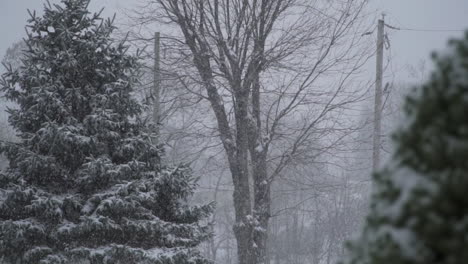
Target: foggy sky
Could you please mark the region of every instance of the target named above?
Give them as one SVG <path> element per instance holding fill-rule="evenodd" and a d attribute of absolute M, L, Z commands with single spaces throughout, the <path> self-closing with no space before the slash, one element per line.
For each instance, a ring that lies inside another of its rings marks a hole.
<path fill-rule="evenodd" d="M 463 30 L 468 29 L 468 0 L 370 0 L 370 10 L 379 13 L 384 12 L 386 15 L 385 19 L 388 24 L 399 27 L 419 29 Z M 429 32 L 400 30 L 400 31 L 386 29 L 390 40 L 390 49 L 385 51 L 385 58 L 391 57 L 391 63 L 386 73 L 397 79 L 408 79 L 407 65 L 417 66 L 423 60 L 429 65 L 429 56 L 432 51 L 444 48 L 449 38 L 461 36 L 463 32 Z M 25 36 L 24 26 L 28 17 L 27 8 L 41 12 L 44 0 L 0 0 L 0 59 L 4 56 L 6 49 L 12 44 Z M 123 7 L 130 8 L 136 4 L 138 0 L 92 0 L 90 8 L 93 12 L 105 6 L 104 16 L 110 16 L 116 11 L 118 20 L 120 11 Z M 375 34 L 367 37 L 376 38 Z M 51 0 L 52 4 L 59 0 Z M 369 72 L 370 78 L 374 74 Z"/>

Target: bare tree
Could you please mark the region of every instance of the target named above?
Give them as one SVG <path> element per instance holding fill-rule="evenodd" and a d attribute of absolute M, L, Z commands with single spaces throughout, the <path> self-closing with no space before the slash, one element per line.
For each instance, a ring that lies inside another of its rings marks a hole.
<path fill-rule="evenodd" d="M 333 148 L 339 148 L 343 138 L 354 128 L 347 118 L 342 118 L 367 90 L 368 84 L 358 82 L 355 77 L 370 54 L 366 52 L 366 43 L 362 41 L 364 8 L 367 1 L 345 0 L 322 1 L 296 0 L 216 0 L 212 1 L 196 0 L 145 0 L 143 5 L 134 15 L 135 23 L 139 25 L 156 23 L 170 27 L 175 26 L 176 31 L 163 37 L 172 50 L 167 58 L 177 69 L 171 73 L 185 89 L 195 96 L 207 100 L 215 117 L 216 134 L 219 138 L 225 152 L 232 178 L 235 215 L 234 233 L 237 241 L 238 260 L 240 264 L 267 263 L 266 245 L 271 202 L 270 191 L 271 184 L 289 167 L 299 162 L 309 162 Z M 149 39 L 143 32 L 133 32 L 137 39 Z"/>

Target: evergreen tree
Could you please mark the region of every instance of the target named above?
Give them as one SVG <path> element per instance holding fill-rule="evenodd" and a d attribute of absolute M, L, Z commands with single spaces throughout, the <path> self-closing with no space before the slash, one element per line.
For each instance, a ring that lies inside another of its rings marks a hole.
<path fill-rule="evenodd" d="M 20 70 L 9 69 L 3 76 L 0 86 L 8 98 L 18 104 L 18 108 L 9 110 L 9 121 L 18 132 L 20 144 L 1 142 L 0 149 L 9 158 L 9 169 L 0 175 L 0 257 L 7 263 L 127 263 L 206 263 L 195 247 L 209 236 L 209 223 L 205 220 L 212 210 L 212 205 L 190 206 L 188 200 L 194 192 L 195 182 L 187 166 L 162 166 L 160 162 L 161 149 L 150 144 L 151 133 L 147 133 L 139 117 L 141 109 L 131 95 L 136 82 L 135 70 L 138 65 L 136 57 L 128 55 L 125 43 L 115 43 L 111 36 L 113 28 L 112 20 L 102 20 L 99 13 L 93 15 L 86 10 L 90 0 L 63 0 L 60 5 L 45 5 L 44 16 L 38 17 L 32 12 L 28 27 L 27 49 Z"/>
<path fill-rule="evenodd" d="M 371 209 L 361 237 L 349 245 L 350 257 L 349 264 L 463 264 L 468 263 L 468 84 L 468 32 L 464 39 L 451 41 L 449 52 L 442 55 L 434 55 L 435 69 L 427 83 L 417 88 L 413 94 L 407 98 L 404 109 L 408 120 L 404 124 L 394 135 L 396 149 L 391 162 L 374 175 L 374 191 L 371 203 Z"/>

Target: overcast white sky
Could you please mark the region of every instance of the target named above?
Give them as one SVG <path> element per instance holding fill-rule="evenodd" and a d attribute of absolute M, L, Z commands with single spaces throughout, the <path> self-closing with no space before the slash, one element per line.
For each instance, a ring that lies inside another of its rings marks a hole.
<path fill-rule="evenodd" d="M 468 29 L 468 0 L 370 0 L 370 9 L 386 13 L 386 23 L 403 28 L 452 30 L 461 30 Z M 401 31 L 388 30 L 391 47 L 390 52 L 386 51 L 386 56 L 391 55 L 392 60 L 391 71 L 399 78 L 404 79 L 408 77 L 406 65 L 416 65 L 423 60 L 428 61 L 430 52 L 444 48 L 447 41 L 450 37 L 462 36 L 462 32 L 452 31 L 443 32 Z M 25 36 L 24 29 L 28 15 L 26 9 L 41 10 L 45 0 L 0 0 L 0 58 L 4 56 L 6 49 L 14 42 Z M 90 8 L 95 11 L 102 7 L 106 7 L 104 15 L 109 16 L 116 12 L 119 19 L 119 8 L 133 6 L 138 0 L 92 0 Z M 50 2 L 58 2 L 58 0 L 53 0 Z"/>

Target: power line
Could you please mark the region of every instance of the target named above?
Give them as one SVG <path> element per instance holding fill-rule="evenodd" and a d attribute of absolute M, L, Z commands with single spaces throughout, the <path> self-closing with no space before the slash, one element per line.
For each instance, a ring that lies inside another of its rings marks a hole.
<path fill-rule="evenodd" d="M 466 30 L 458 29 L 422 29 L 412 28 L 400 27 L 392 26 L 388 24 L 385 24 L 385 26 L 391 29 L 405 31 L 425 32 L 463 32 Z"/>

